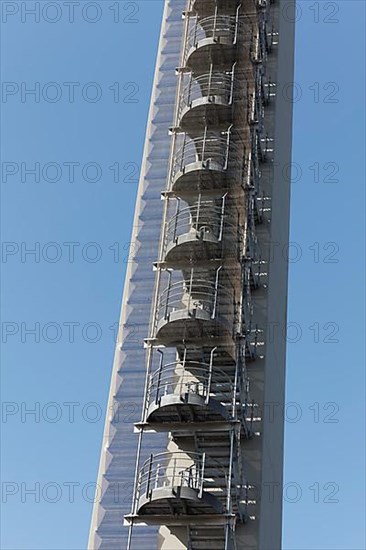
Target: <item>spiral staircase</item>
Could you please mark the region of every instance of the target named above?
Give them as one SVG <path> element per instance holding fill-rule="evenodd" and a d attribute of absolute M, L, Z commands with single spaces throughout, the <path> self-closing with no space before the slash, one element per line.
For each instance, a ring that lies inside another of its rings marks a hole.
<path fill-rule="evenodd" d="M 261 182 L 263 165 L 271 160 L 273 141 L 266 131 L 266 110 L 271 101 L 274 86 L 267 73 L 267 61 L 276 43 L 276 34 L 271 21 L 271 1 L 261 0 L 190 0 L 184 13 L 185 27 L 180 66 L 177 70 L 178 85 L 175 122 L 171 130 L 172 141 L 170 169 L 166 189 L 162 190 L 164 209 L 160 254 L 156 264 L 156 284 L 153 298 L 150 334 L 146 339 L 147 371 L 142 420 L 135 428 L 140 433 L 132 511 L 126 519 L 130 526 L 129 548 L 133 548 L 132 536 L 133 526 L 139 523 L 168 526 L 172 530 L 183 527 L 186 531 L 186 549 L 232 550 L 237 548 L 235 534 L 236 526 L 250 521 L 252 501 L 245 471 L 245 442 L 255 436 L 254 422 L 256 406 L 250 395 L 251 378 L 250 365 L 263 350 L 263 330 L 255 323 L 256 293 L 265 286 L 267 265 L 261 256 L 257 231 L 264 218 L 267 205 Z M 144 443 L 145 433 L 168 433 L 169 445 L 158 454 L 150 454 Z"/>

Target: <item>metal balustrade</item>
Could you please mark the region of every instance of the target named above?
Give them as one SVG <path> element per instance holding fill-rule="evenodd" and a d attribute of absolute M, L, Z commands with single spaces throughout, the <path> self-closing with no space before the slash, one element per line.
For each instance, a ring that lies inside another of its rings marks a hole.
<path fill-rule="evenodd" d="M 139 493 L 149 496 L 152 490 L 159 488 L 185 486 L 196 490 L 202 495 L 204 480 L 204 457 L 193 452 L 193 456 L 188 456 L 182 452 L 165 452 L 155 455 L 151 455 L 144 463 L 139 474 Z"/>
<path fill-rule="evenodd" d="M 228 163 L 230 144 L 230 132 L 217 133 L 206 131 L 203 136 L 193 139 L 186 135 L 184 142 L 180 149 L 175 153 L 173 176 L 178 172 L 182 172 L 189 165 L 199 162 L 205 168 L 209 167 L 210 163 L 215 164 L 222 170 L 226 170 Z"/>
<path fill-rule="evenodd" d="M 245 363 L 230 365 L 225 362 L 222 368 L 218 367 L 222 359 L 220 347 L 216 346 L 206 350 L 206 355 L 195 352 L 192 348 L 184 347 L 178 357 L 172 360 L 170 352 L 166 361 L 166 350 L 157 349 L 152 358 L 151 371 L 148 377 L 144 402 L 143 422 L 149 424 L 150 429 L 155 429 L 160 424 L 169 425 L 176 434 L 180 424 L 196 422 L 211 423 L 216 421 L 223 422 L 237 419 L 241 421 L 243 433 L 246 438 L 250 437 L 251 429 L 248 423 L 249 385 L 249 380 L 246 373 Z"/>
<path fill-rule="evenodd" d="M 219 472 L 225 482 L 221 491 L 225 496 L 227 484 L 227 476 L 224 468 L 218 463 L 213 464 L 211 459 L 208 473 L 205 454 L 193 452 L 188 454 L 180 451 L 175 452 L 167 452 L 151 455 L 144 463 L 139 471 L 137 489 L 135 502 L 136 512 L 142 515 L 167 515 L 172 516 L 172 508 L 176 515 L 187 514 L 222 512 L 224 507 L 215 494 L 209 494 L 211 477 L 214 469 Z"/>
<path fill-rule="evenodd" d="M 216 7 L 223 14 L 230 14 L 235 13 L 237 8 L 242 2 L 242 0 L 190 0 L 189 5 L 189 11 L 194 12 L 201 16 L 210 15 L 215 12 Z"/>
<path fill-rule="evenodd" d="M 232 70 L 228 71 L 216 71 L 211 64 L 209 72 L 201 75 L 197 75 L 191 72 L 183 74 L 183 87 L 179 102 L 179 106 L 178 115 L 181 127 L 190 131 L 198 127 L 201 127 L 211 121 L 216 127 L 227 126 L 231 118 L 231 109 L 233 105 L 235 86 L 235 64 Z"/>
<path fill-rule="evenodd" d="M 212 354 L 210 364 L 185 359 L 166 364 L 161 361 L 160 367 L 150 375 L 146 405 L 146 415 L 147 421 L 159 422 L 190 421 L 194 418 L 200 420 L 205 418 L 211 420 L 226 419 L 231 411 L 227 409 L 232 408 L 232 397 L 234 390 L 234 384 L 226 373 L 214 366 Z"/>
<path fill-rule="evenodd" d="M 235 291 L 229 279 L 219 267 L 216 271 L 200 270 L 193 268 L 187 270 L 184 275 L 174 271 L 168 270 L 168 286 L 159 294 L 155 330 L 156 338 L 166 344 L 187 338 L 193 338 L 232 337 L 234 325 L 236 321 L 236 312 Z M 220 285 L 220 275 L 223 281 Z"/>
<path fill-rule="evenodd" d="M 166 223 L 164 253 L 166 261 L 181 261 L 194 259 L 202 261 L 211 258 L 217 258 L 223 255 L 230 256 L 238 253 L 243 234 L 238 224 L 238 214 L 228 202 L 226 193 L 221 199 L 203 199 L 200 194 L 198 201 L 181 209 L 181 200 L 178 198 L 176 212 Z"/>
<path fill-rule="evenodd" d="M 173 162 L 171 178 L 171 189 L 178 194 L 198 192 L 204 190 L 223 188 L 228 186 L 227 176 L 229 168 L 233 171 L 240 169 L 244 161 L 244 157 L 239 148 L 238 137 L 234 133 L 231 126 L 226 132 L 218 132 L 210 131 L 206 127 L 202 135 L 196 138 L 191 138 L 186 133 L 179 136 Z"/>
<path fill-rule="evenodd" d="M 239 14 L 241 9 L 239 5 L 235 15 L 218 15 L 216 10 L 214 15 L 201 18 L 197 16 L 190 17 L 190 23 L 187 35 L 183 59 L 185 66 L 195 70 L 200 70 L 208 65 L 209 60 L 217 66 L 225 66 L 229 61 L 233 62 L 236 56 L 235 47 L 237 43 L 239 33 L 242 33 L 247 27 L 241 19 Z M 250 38 L 252 34 L 247 32 Z"/>
<path fill-rule="evenodd" d="M 208 272 L 204 273 L 193 268 L 188 271 L 188 275 L 186 278 L 178 274 L 179 280 L 174 282 L 173 272 L 168 272 L 169 281 L 168 286 L 160 293 L 158 304 L 158 318 L 168 322 L 170 318 L 179 317 L 179 312 L 184 312 L 185 315 L 192 317 L 196 314 L 202 313 L 202 318 L 214 319 L 220 317 L 224 317 L 233 322 L 234 298 L 235 294 L 234 289 L 228 278 L 223 285 L 219 283 L 219 279 L 221 268 L 217 269 L 214 276 Z"/>

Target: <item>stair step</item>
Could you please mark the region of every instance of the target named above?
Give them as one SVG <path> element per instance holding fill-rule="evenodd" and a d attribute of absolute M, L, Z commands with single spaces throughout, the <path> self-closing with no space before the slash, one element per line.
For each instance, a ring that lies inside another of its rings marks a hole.
<path fill-rule="evenodd" d="M 212 533 L 191 533 L 191 540 L 197 541 L 204 540 L 207 544 L 207 539 L 209 536 L 210 541 L 222 540 L 226 540 L 225 539 L 224 533 L 216 534 L 216 535 Z"/>
<path fill-rule="evenodd" d="M 224 549 L 225 545 L 225 528 L 216 528 L 213 526 L 203 526 L 198 528 L 191 528 L 189 534 L 189 540 L 190 544 L 189 548 L 193 550 L 219 550 Z"/>
<path fill-rule="evenodd" d="M 221 540 L 223 541 L 217 541 L 217 544 L 213 545 L 210 541 L 191 541 L 191 546 L 189 547 L 193 550 L 224 550 L 225 546 L 225 540 Z"/>

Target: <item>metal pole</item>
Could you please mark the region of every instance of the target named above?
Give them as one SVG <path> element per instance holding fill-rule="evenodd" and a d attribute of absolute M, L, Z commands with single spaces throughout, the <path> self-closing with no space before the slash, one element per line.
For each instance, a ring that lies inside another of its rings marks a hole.
<path fill-rule="evenodd" d="M 180 391 L 180 395 L 182 395 L 183 391 L 183 387 L 184 379 L 186 371 L 186 366 L 185 368 L 186 360 L 187 349 L 185 345 L 184 351 L 182 367 L 183 365 L 183 372 L 181 376 Z"/>
<path fill-rule="evenodd" d="M 224 164 L 224 169 L 226 170 L 228 166 L 229 155 L 230 143 L 230 136 L 233 125 L 231 124 L 228 129 L 227 132 L 226 152 L 226 156 Z"/>
<path fill-rule="evenodd" d="M 170 297 L 171 285 L 171 280 L 172 274 L 171 270 L 168 270 L 168 278 L 169 276 L 168 283 L 168 284 L 165 301 L 166 300 L 164 315 L 164 319 L 167 320 L 168 316 L 169 301 Z"/>
<path fill-rule="evenodd" d="M 222 198 L 221 216 L 220 225 L 219 241 L 221 241 L 223 237 L 223 231 L 225 212 L 225 205 L 226 201 L 227 193 L 225 193 Z"/>
<path fill-rule="evenodd" d="M 203 139 L 202 148 L 202 159 L 201 157 L 202 166 L 204 166 L 205 156 L 206 141 L 207 137 L 207 126 L 205 126 Z"/>
<path fill-rule="evenodd" d="M 213 364 L 213 360 L 214 352 L 216 351 L 217 347 L 217 346 L 211 350 L 210 357 L 209 374 L 207 388 L 207 392 L 205 402 L 206 406 L 208 404 L 210 397 L 211 386 L 212 382 Z"/>
<path fill-rule="evenodd" d="M 239 27 L 239 14 L 241 7 L 241 5 L 239 5 L 236 12 L 235 27 L 234 37 L 233 44 L 235 45 L 237 42 Z"/>
<path fill-rule="evenodd" d="M 153 458 L 155 457 L 151 453 L 149 461 L 148 474 L 147 484 L 146 491 L 146 498 L 149 498 L 150 488 L 151 475 L 152 471 Z"/>
<path fill-rule="evenodd" d="M 218 8 L 216 4 L 215 9 L 214 19 L 213 28 L 213 40 L 216 40 L 216 30 L 217 22 Z"/>
<path fill-rule="evenodd" d="M 203 493 L 204 477 L 205 463 L 206 453 L 203 453 L 202 457 L 201 470 L 200 483 L 200 487 L 198 495 L 198 498 L 202 499 Z"/>
<path fill-rule="evenodd" d="M 190 277 L 189 290 L 188 309 L 188 312 L 190 315 L 191 311 L 192 291 L 193 279 L 194 270 L 192 267 L 191 269 L 191 273 Z"/>
<path fill-rule="evenodd" d="M 158 375 L 157 386 L 156 392 L 155 403 L 157 405 L 159 404 L 160 396 L 160 388 L 162 372 L 163 364 L 163 358 L 164 354 L 162 350 L 158 349 L 157 352 L 160 353 L 160 359 Z"/>
<path fill-rule="evenodd" d="M 199 219 L 200 214 L 201 198 L 201 193 L 199 193 L 198 198 L 197 208 L 196 213 L 196 218 L 195 229 L 198 233 Z"/>
<path fill-rule="evenodd" d="M 176 241 L 176 235 L 177 231 L 178 219 L 180 211 L 180 198 L 177 198 L 177 204 L 175 217 L 174 232 L 173 237 L 173 241 Z"/>
<path fill-rule="evenodd" d="M 222 268 L 222 266 L 221 266 L 217 269 L 216 274 L 215 285 L 214 298 L 213 311 L 211 317 L 213 319 L 215 318 L 216 314 L 217 305 L 218 299 L 218 289 L 219 273 Z"/>
<path fill-rule="evenodd" d="M 232 104 L 233 102 L 234 96 L 234 92 L 235 76 L 236 62 L 235 62 L 232 68 L 231 85 L 230 93 L 229 104 Z"/>
<path fill-rule="evenodd" d="M 208 87 L 207 96 L 209 97 L 211 94 L 212 79 L 213 65 L 214 64 L 210 63 L 210 69 L 209 74 Z"/>

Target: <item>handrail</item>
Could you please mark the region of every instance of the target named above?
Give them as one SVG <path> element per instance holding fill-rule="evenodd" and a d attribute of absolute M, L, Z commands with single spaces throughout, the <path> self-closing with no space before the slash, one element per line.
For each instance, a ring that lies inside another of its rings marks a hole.
<path fill-rule="evenodd" d="M 218 15 L 216 11 L 215 15 L 202 18 L 195 17 L 195 22 L 193 27 L 188 31 L 186 45 L 186 53 L 191 47 L 195 47 L 200 40 L 207 38 L 211 38 L 216 39 L 225 36 L 232 39 L 233 46 L 236 43 L 240 21 L 238 15 Z"/>
<path fill-rule="evenodd" d="M 224 169 L 226 170 L 228 166 L 229 153 L 230 147 L 230 139 L 231 133 L 233 126 L 233 124 L 231 124 L 228 129 L 227 133 L 226 146 L 226 151 L 225 164 Z"/>
<path fill-rule="evenodd" d="M 210 359 L 209 374 L 208 385 L 208 389 L 206 399 L 206 404 L 208 404 L 210 392 L 211 390 L 212 381 L 213 373 L 213 360 L 214 352 L 216 351 L 217 347 L 215 347 L 211 350 Z"/>
<path fill-rule="evenodd" d="M 198 382 L 204 382 L 206 379 L 215 384 L 226 385 L 230 386 L 232 383 L 230 378 L 224 371 L 214 365 L 212 357 L 210 363 L 206 363 L 192 360 L 187 360 L 185 364 L 181 361 L 176 361 L 164 364 L 151 374 L 150 387 L 153 391 L 154 388 L 160 389 L 166 381 L 171 379 L 172 377 L 180 379 L 186 375 L 192 378 L 192 374 L 196 378 Z M 184 370 L 182 372 L 177 372 L 178 367 Z M 176 380 L 171 383 L 176 385 Z M 212 349 L 215 351 L 216 347 Z"/>
<path fill-rule="evenodd" d="M 222 266 L 221 266 L 217 269 L 216 274 L 215 285 L 214 304 L 213 311 L 211 315 L 211 318 L 214 319 L 216 315 L 217 303 L 218 299 L 219 281 L 219 275 L 222 268 Z"/>
<path fill-rule="evenodd" d="M 163 317 L 160 312 L 159 318 L 168 319 L 169 313 L 179 305 L 178 310 L 206 309 L 213 320 L 216 316 L 218 307 L 225 305 L 233 305 L 233 289 L 218 283 L 218 277 L 214 283 L 206 280 L 207 279 L 193 278 L 191 272 L 191 279 L 188 284 L 184 279 L 168 285 L 160 294 L 159 301 L 159 311 L 164 310 Z M 183 299 L 186 296 L 189 301 L 184 305 Z"/>
<path fill-rule="evenodd" d="M 154 490 L 163 487 L 187 487 L 196 490 L 198 498 L 202 498 L 206 483 L 211 481 L 205 478 L 205 471 L 207 467 L 206 453 L 189 452 L 189 454 L 182 451 L 174 451 L 155 454 L 151 454 L 148 459 L 144 462 L 139 472 L 137 488 L 137 501 L 143 493 L 149 499 L 151 495 L 150 488 L 154 479 Z M 218 460 L 210 458 L 210 466 L 222 470 L 227 488 L 228 478 L 227 473 L 222 465 Z M 211 488 L 207 487 L 208 492 Z"/>
<path fill-rule="evenodd" d="M 235 27 L 234 44 L 238 43 L 237 42 L 238 35 L 239 21 L 239 15 L 241 7 L 241 4 L 240 4 L 237 9 L 236 13 L 235 22 Z"/>
<path fill-rule="evenodd" d="M 225 220 L 225 210 L 227 194 L 226 192 L 223 196 L 222 200 L 221 215 L 220 227 L 219 240 L 221 241 L 223 236 L 223 232 Z M 236 229 L 236 228 L 232 223 L 231 225 Z"/>
<path fill-rule="evenodd" d="M 146 486 L 146 498 L 148 498 L 150 490 L 150 482 L 152 470 L 153 456 L 153 454 L 151 454 L 149 460 L 148 476 L 148 480 Z"/>
<path fill-rule="evenodd" d="M 158 349 L 158 353 L 160 353 L 160 362 L 158 372 L 158 379 L 157 383 L 158 389 L 160 386 L 162 373 L 163 367 L 163 360 L 164 356 L 162 350 Z M 153 375 L 150 375 L 149 394 L 149 398 L 150 396 L 153 383 Z M 159 400 L 158 395 L 158 391 L 156 395 L 155 404 L 157 405 Z"/>
<path fill-rule="evenodd" d="M 229 158 L 234 155 L 233 160 L 235 160 L 235 156 L 239 156 L 239 147 L 232 137 L 233 133 L 233 126 L 231 125 L 227 131 L 221 132 L 208 131 L 206 126 L 202 136 L 194 138 L 190 138 L 185 132 L 183 135 L 183 143 L 176 148 L 173 161 L 172 181 L 178 172 L 183 172 L 184 168 L 192 164 L 200 164 L 202 168 L 207 168 L 210 163 L 216 163 L 220 169 L 224 171 L 228 169 Z M 238 133 L 238 139 L 241 139 Z"/>
<path fill-rule="evenodd" d="M 193 230 L 196 232 L 196 236 L 200 237 L 200 231 L 204 228 L 211 231 L 216 237 L 219 242 L 223 239 L 224 230 L 227 235 L 235 235 L 237 228 L 237 221 L 234 217 L 235 209 L 226 213 L 226 203 L 227 193 L 221 198 L 221 206 L 216 199 L 200 200 L 192 205 L 183 208 L 183 209 L 177 208 L 176 213 L 167 221 L 165 235 L 165 248 L 170 241 L 176 241 L 177 237 L 188 233 Z"/>

